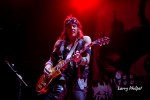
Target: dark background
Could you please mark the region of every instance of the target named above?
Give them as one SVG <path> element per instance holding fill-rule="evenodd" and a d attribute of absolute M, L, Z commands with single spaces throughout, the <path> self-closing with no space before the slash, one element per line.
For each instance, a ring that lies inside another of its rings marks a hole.
<path fill-rule="evenodd" d="M 118 0 L 97 0 L 89 1 L 91 0 L 84 1 L 80 3 L 75 3 L 80 1 L 78 0 L 16 0 L 0 0 L 0 48 L 1 46 L 0 53 L 1 51 L 0 57 L 1 79 L 2 96 L 6 100 L 9 98 L 18 99 L 19 95 L 19 89 L 21 88 L 21 100 L 39 99 L 35 91 L 36 82 L 42 73 L 45 62 L 48 60 L 50 55 L 52 51 L 53 45 L 63 30 L 63 22 L 67 15 L 71 14 L 76 17 L 81 21 L 83 28 L 84 34 L 91 36 L 92 40 L 95 40 L 103 35 L 107 35 L 111 37 L 111 41 L 106 52 L 118 52 L 123 55 L 125 64 L 129 67 L 134 62 L 141 56 L 145 54 L 149 53 L 150 47 L 149 45 L 150 41 L 149 37 L 150 29 L 149 23 L 150 17 L 150 0 L 126 0 L 122 1 Z M 20 82 L 14 71 L 9 67 L 5 61 L 9 61 L 10 64 L 14 64 L 13 69 L 22 76 L 24 81 L 28 84 L 28 88 L 22 83 L 20 88 Z M 93 73 L 93 79 L 96 80 L 99 76 Z M 97 72 L 97 69 L 94 70 L 95 66 L 93 64 L 93 71 Z M 91 61 L 95 60 L 91 57 Z M 98 50 L 98 52 L 103 53 Z"/>

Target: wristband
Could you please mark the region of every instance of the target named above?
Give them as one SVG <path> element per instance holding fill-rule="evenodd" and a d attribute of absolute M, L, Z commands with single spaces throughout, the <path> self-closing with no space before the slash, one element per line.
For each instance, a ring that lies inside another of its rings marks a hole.
<path fill-rule="evenodd" d="M 85 57 L 82 57 L 80 61 L 80 64 L 83 65 L 82 63 L 84 63 L 84 65 L 87 64 L 88 61 L 87 60 Z"/>
<path fill-rule="evenodd" d="M 53 66 L 53 62 L 50 60 L 48 60 L 45 64 L 45 66 L 48 64 L 52 66 Z"/>

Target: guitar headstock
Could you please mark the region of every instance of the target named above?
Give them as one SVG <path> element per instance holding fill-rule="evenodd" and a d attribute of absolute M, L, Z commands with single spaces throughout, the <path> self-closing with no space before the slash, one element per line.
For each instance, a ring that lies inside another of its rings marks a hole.
<path fill-rule="evenodd" d="M 93 44 L 97 44 L 101 46 L 104 45 L 109 44 L 110 40 L 110 38 L 106 36 L 103 37 L 94 41 L 93 40 Z"/>

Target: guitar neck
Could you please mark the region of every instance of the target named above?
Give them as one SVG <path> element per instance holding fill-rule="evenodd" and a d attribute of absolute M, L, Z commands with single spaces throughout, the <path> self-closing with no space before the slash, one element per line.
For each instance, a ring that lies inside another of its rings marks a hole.
<path fill-rule="evenodd" d="M 97 44 L 101 46 L 109 43 L 110 39 L 109 41 L 109 37 L 103 37 L 105 38 L 98 39 L 92 42 L 91 43 L 80 50 L 79 51 L 80 55 L 81 54 L 86 50 L 88 49 L 95 44 Z M 69 58 L 64 60 L 64 61 L 57 65 L 56 65 L 55 69 L 56 67 L 56 70 L 61 68 L 71 61 L 72 59 L 73 61 L 73 57 L 71 57 Z"/>
<path fill-rule="evenodd" d="M 84 48 L 79 51 L 80 55 L 82 53 L 93 45 L 93 42 L 91 43 Z"/>

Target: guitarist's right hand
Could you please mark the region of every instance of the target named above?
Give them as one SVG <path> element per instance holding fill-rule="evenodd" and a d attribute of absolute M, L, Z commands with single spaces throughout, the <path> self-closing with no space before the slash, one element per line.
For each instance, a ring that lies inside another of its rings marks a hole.
<path fill-rule="evenodd" d="M 52 74 L 52 68 L 51 70 L 52 66 L 49 64 L 47 64 L 44 68 L 44 73 L 47 77 L 48 76 Z"/>

